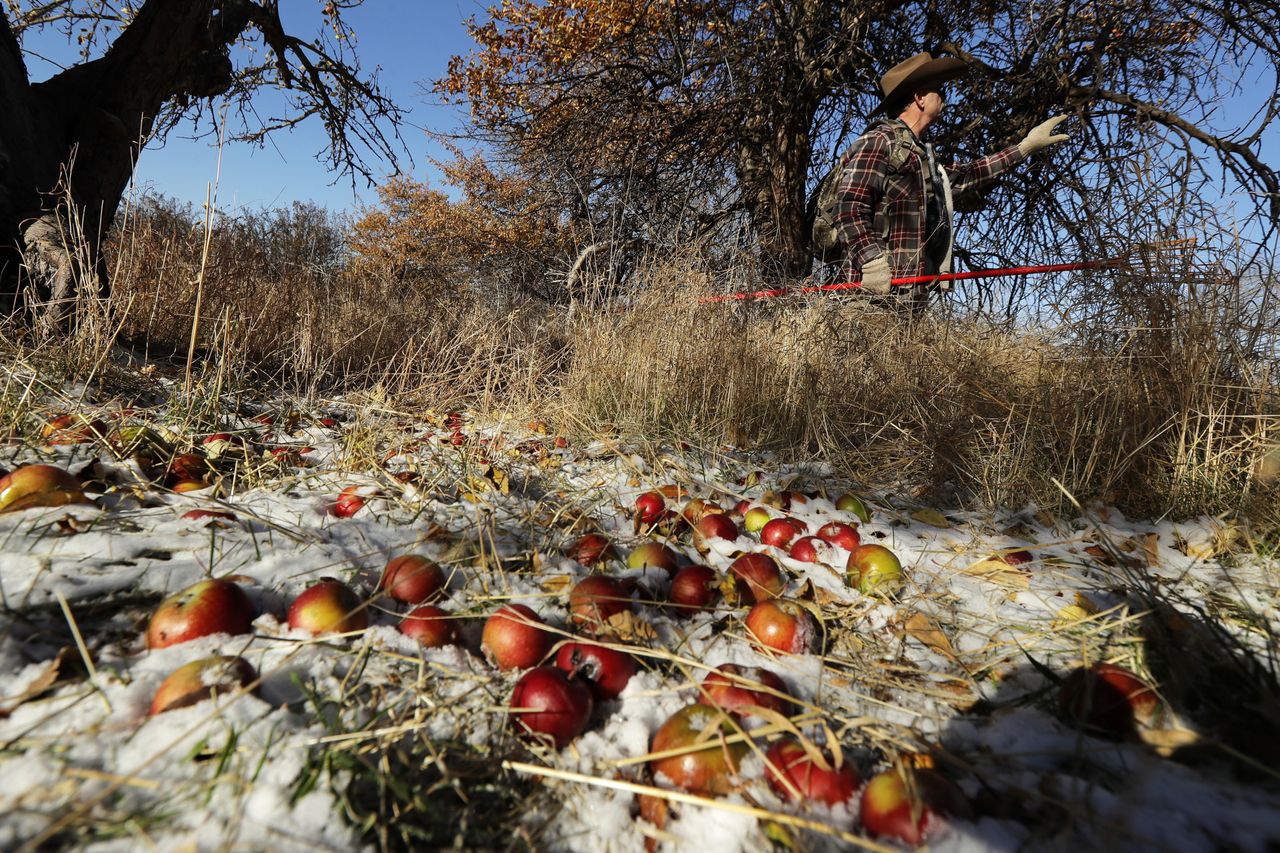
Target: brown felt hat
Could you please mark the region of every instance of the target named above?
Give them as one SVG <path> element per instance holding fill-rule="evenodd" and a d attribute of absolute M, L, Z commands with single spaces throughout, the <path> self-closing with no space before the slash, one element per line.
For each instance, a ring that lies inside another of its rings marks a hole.
<path fill-rule="evenodd" d="M 880 78 L 880 86 L 882 93 L 882 101 L 874 112 L 878 114 L 903 96 L 917 90 L 923 83 L 939 83 L 951 80 L 961 76 L 967 66 L 962 60 L 952 57 L 933 58 L 929 52 L 921 52 L 893 67 Z"/>

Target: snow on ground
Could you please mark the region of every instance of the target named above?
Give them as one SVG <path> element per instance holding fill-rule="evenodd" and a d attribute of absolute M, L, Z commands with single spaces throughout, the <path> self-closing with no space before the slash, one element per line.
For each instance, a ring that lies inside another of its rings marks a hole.
<path fill-rule="evenodd" d="M 859 527 L 863 541 L 889 546 L 906 566 L 904 588 L 891 600 L 861 595 L 844 581 L 845 551 L 829 552 L 829 565 L 803 563 L 745 533 L 700 555 L 687 536 L 637 529 L 632 510 L 640 493 L 671 484 L 726 507 L 796 496 L 789 512 L 815 530 L 827 521 L 859 522 L 834 499 L 857 486 L 826 465 L 782 465 L 766 454 L 670 449 L 649 461 L 616 439 L 562 445 L 535 425 L 464 422 L 465 444 L 456 447 L 438 415 L 409 420 L 350 410 L 332 427 L 306 413 L 292 429 L 229 416 L 222 424 L 250 443 L 218 447 L 223 487 L 178 495 L 148 482 L 145 467 L 97 442 L 57 445 L 12 440 L 0 465 L 50 462 L 89 477 L 95 503 L 0 514 L 0 849 L 44 847 L 344 850 L 377 845 L 377 811 L 349 801 L 352 780 L 382 767 L 402 785 L 424 784 L 387 755 L 411 755 L 424 779 L 448 779 L 445 755 L 484 763 L 498 784 L 523 784 L 528 800 L 514 812 L 442 817 L 464 845 L 478 827 L 539 847 L 595 851 L 644 850 L 647 838 L 689 851 L 765 850 L 785 835 L 800 849 L 844 849 L 852 834 L 876 844 L 860 825 L 858 800 L 833 807 L 788 805 L 765 784 L 761 756 L 747 758 L 734 790 L 715 806 L 675 805 L 663 828 L 637 817 L 635 794 L 562 778 L 537 781 L 496 765 L 503 758 L 604 780 L 663 785 L 644 772 L 651 737 L 668 716 L 694 700 L 706 669 L 730 662 L 772 669 L 811 715 L 800 730 L 819 742 L 830 731 L 866 780 L 900 753 L 929 753 L 974 805 L 972 818 L 932 821 L 927 842 L 940 850 L 1084 849 L 1265 850 L 1280 846 L 1280 803 L 1274 766 L 1237 774 L 1214 735 L 1172 706 L 1144 736 L 1118 740 L 1086 734 L 1059 716 L 1053 681 L 1084 661 L 1112 660 L 1148 673 L 1135 589 L 1175 589 L 1174 608 L 1192 621 L 1219 612 L 1224 631 L 1258 655 L 1280 625 L 1277 565 L 1258 555 L 1212 556 L 1225 531 L 1214 519 L 1148 522 L 1099 506 L 1066 519 L 1029 507 L 982 513 L 919 505 L 906 485 L 864 491 L 873 516 Z M 567 629 L 567 589 L 591 570 L 565 555 L 569 544 L 590 529 L 613 537 L 622 556 L 643 539 L 663 538 L 685 557 L 724 571 L 740 551 L 771 552 L 791 574 L 787 590 L 823 615 L 823 655 L 768 656 L 749 644 L 740 607 L 680 619 L 664 609 L 666 574 L 613 561 L 599 568 L 637 582 L 637 623 L 621 640 L 652 653 L 618 700 L 601 704 L 591 729 L 559 752 L 513 738 L 504 711 L 517 676 L 489 667 L 477 649 L 481 619 L 504 602 L 525 602 L 554 627 Z M 382 598 L 372 604 L 374 627 L 360 636 L 315 639 L 283 622 L 291 599 L 320 577 L 338 577 L 370 595 L 389 556 L 413 552 L 439 560 L 452 574 L 443 608 L 464 618 L 464 646 L 425 650 L 395 630 L 403 609 Z M 148 652 L 145 623 L 159 599 L 206 577 L 237 575 L 259 612 L 251 636 L 214 635 Z M 258 691 L 147 716 L 154 690 L 180 664 L 215 654 L 242 655 L 263 675 Z M 332 513 L 339 491 L 363 485 L 369 503 L 350 519 Z M 166 411 L 111 420 L 166 436 Z M 819 832 L 761 819 L 755 810 L 801 816 L 829 828 Z M 1207 759 L 1167 758 L 1173 736 L 1197 740 Z M 1026 549 L 1035 559 L 1021 567 L 981 560 Z M 235 520 L 184 519 L 192 507 L 234 512 Z M 302 451 L 276 464 L 263 452 L 277 445 Z"/>

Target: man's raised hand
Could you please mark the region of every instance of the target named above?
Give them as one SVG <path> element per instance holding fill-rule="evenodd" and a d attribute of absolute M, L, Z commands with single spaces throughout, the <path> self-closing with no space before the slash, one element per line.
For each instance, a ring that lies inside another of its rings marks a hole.
<path fill-rule="evenodd" d="M 1069 138 L 1066 134 L 1052 134 L 1053 130 L 1057 125 L 1066 120 L 1067 115 L 1058 115 L 1043 122 L 1032 129 L 1018 145 L 1020 151 L 1024 157 L 1028 157 L 1032 154 L 1048 146 L 1065 141 Z"/>

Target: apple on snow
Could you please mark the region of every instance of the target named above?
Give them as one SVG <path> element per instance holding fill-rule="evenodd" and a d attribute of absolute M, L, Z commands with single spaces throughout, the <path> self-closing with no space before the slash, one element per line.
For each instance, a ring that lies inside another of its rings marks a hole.
<path fill-rule="evenodd" d="M 523 669 L 537 665 L 549 652 L 554 642 L 554 635 L 544 629 L 546 625 L 531 608 L 523 604 L 514 603 L 502 606 L 487 619 L 482 632 L 482 649 L 493 664 L 502 670 Z"/>
<path fill-rule="evenodd" d="M 290 628 L 303 630 L 313 635 L 332 633 L 348 633 L 366 630 L 369 623 L 367 608 L 355 591 L 345 583 L 331 578 L 325 578 L 310 586 L 295 598 L 288 610 L 287 621 Z"/>
<path fill-rule="evenodd" d="M 211 579 L 199 582 L 163 600 L 157 607 L 148 624 L 146 638 L 148 649 L 159 649 L 208 635 L 220 633 L 235 635 L 251 633 L 255 611 L 254 606 L 242 588 L 231 580 Z"/>

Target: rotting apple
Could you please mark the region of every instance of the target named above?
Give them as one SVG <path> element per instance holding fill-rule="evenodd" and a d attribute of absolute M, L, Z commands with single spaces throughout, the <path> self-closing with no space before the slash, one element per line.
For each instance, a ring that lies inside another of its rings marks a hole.
<path fill-rule="evenodd" d="M 1086 668 L 1076 668 L 1059 685 L 1059 708 L 1064 717 L 1094 732 L 1120 738 L 1135 735 L 1139 724 L 1150 725 L 1155 719 L 1160 709 L 1159 697 L 1151 685 L 1127 668 L 1110 663 L 1098 663 Z"/>
<path fill-rule="evenodd" d="M 786 684 L 780 676 L 770 670 L 759 667 L 748 667 L 735 664 L 722 664 L 706 675 L 700 687 L 700 701 L 739 715 L 747 714 L 750 706 L 757 706 L 772 710 L 789 717 L 794 713 L 795 707 Z"/>
<path fill-rule="evenodd" d="M 605 701 L 617 698 L 637 671 L 637 663 L 635 657 L 627 653 L 590 642 L 576 641 L 563 644 L 556 654 L 555 666 L 567 674 L 584 679 L 589 683 L 596 701 Z"/>
<path fill-rule="evenodd" d="M 666 502 L 664 496 L 659 491 L 647 491 L 638 496 L 635 501 L 635 512 L 641 524 L 649 525 L 658 522 L 666 508 Z"/>
<path fill-rule="evenodd" d="M 365 630 L 369 623 L 367 608 L 353 589 L 337 579 L 325 578 L 310 586 L 295 598 L 288 610 L 287 621 L 290 628 L 303 630 L 313 635 L 356 632 Z"/>
<path fill-rule="evenodd" d="M 190 662 L 173 671 L 158 687 L 149 709 L 149 715 L 153 716 L 167 711 L 190 706 L 209 698 L 234 692 L 251 684 L 257 679 L 257 672 L 247 660 L 238 656 L 214 656 Z"/>
<path fill-rule="evenodd" d="M 148 649 L 163 648 L 207 635 L 221 633 L 237 635 L 250 633 L 255 616 L 254 607 L 248 596 L 240 586 L 231 581 L 223 579 L 211 579 L 198 582 L 165 599 L 158 605 L 149 622 L 146 635 Z"/>
<path fill-rule="evenodd" d="M 787 654 L 803 654 L 811 652 L 818 637 L 817 624 L 809 611 L 797 602 L 783 599 L 773 599 L 756 603 L 748 613 L 745 622 L 748 633 L 757 647 Z"/>
<path fill-rule="evenodd" d="M 629 569 L 639 570 L 650 567 L 663 569 L 669 576 L 677 571 L 679 559 L 675 551 L 665 544 L 657 541 L 646 541 L 634 548 L 628 555 L 626 563 Z"/>
<path fill-rule="evenodd" d="M 766 554 L 752 552 L 741 555 L 731 563 L 728 571 L 733 578 L 740 594 L 748 601 L 754 603 L 779 596 L 785 587 L 786 582 L 775 560 Z"/>
<path fill-rule="evenodd" d="M 837 510 L 845 512 L 851 512 L 863 523 L 869 523 L 871 518 L 870 510 L 862 498 L 855 494 L 851 493 L 844 493 L 837 500 L 835 504 Z"/>
<path fill-rule="evenodd" d="M 591 688 L 580 679 L 570 677 L 556 667 L 544 666 L 535 668 L 524 674 L 515 685 L 510 702 L 513 725 L 528 735 L 549 737 L 559 750 L 587 729 L 594 705 Z"/>
<path fill-rule="evenodd" d="M 861 537 L 855 526 L 841 522 L 830 522 L 818 529 L 816 536 L 826 542 L 851 552 L 861 544 Z"/>
<path fill-rule="evenodd" d="M 603 575 L 591 575 L 578 582 L 570 591 L 568 604 L 571 621 L 585 630 L 596 631 L 604 629 L 611 618 L 615 615 L 632 609 L 632 601 L 629 592 L 617 579 Z"/>
<path fill-rule="evenodd" d="M 655 777 L 664 778 L 677 787 L 695 794 L 712 795 L 727 794 L 731 789 L 740 764 L 750 749 L 745 741 L 727 742 L 735 730 L 727 714 L 708 705 L 692 704 L 678 711 L 665 721 L 652 738 L 650 752 L 658 754 L 679 750 L 675 753 L 651 759 L 649 765 Z"/>
<path fill-rule="evenodd" d="M 457 632 L 454 618 L 446 611 L 434 605 L 424 604 L 415 608 L 405 615 L 399 624 L 399 629 L 401 633 L 415 640 L 424 647 L 435 648 L 456 644 L 457 640 Z"/>
<path fill-rule="evenodd" d="M 46 464 L 32 464 L 17 468 L 0 478 L 0 514 L 35 507 L 54 507 L 72 504 L 91 504 L 90 500 L 86 497 L 80 482 L 65 469 Z"/>
<path fill-rule="evenodd" d="M 824 751 L 822 757 L 828 766 L 822 768 L 795 737 L 787 736 L 775 742 L 766 753 L 766 778 L 771 788 L 786 801 L 795 802 L 798 798 L 803 801 L 816 801 L 832 806 L 847 802 L 853 798 L 861 781 L 856 769 L 850 761 L 844 761 L 837 769 L 830 753 Z"/>
<path fill-rule="evenodd" d="M 690 565 L 680 569 L 673 577 L 668 595 L 669 600 L 677 614 L 687 615 L 708 609 L 719 595 L 719 587 L 720 575 L 713 569 L 704 565 Z"/>
<path fill-rule="evenodd" d="M 909 845 L 918 845 L 938 815 L 966 818 L 972 815 L 971 806 L 956 784 L 930 769 L 894 769 L 885 770 L 873 777 L 863 789 L 860 804 L 860 818 L 865 829 L 875 836 L 895 838 Z"/>
<path fill-rule="evenodd" d="M 854 549 L 851 553 L 846 566 L 846 582 L 865 594 L 892 594 L 900 588 L 902 581 L 902 566 L 897 556 L 889 548 L 876 544 L 863 544 Z"/>
<path fill-rule="evenodd" d="M 395 556 L 388 562 L 378 584 L 378 589 L 385 592 L 392 600 L 408 604 L 420 604 L 439 596 L 445 587 L 446 579 L 445 573 L 437 563 L 424 556 L 413 554 Z"/>
<path fill-rule="evenodd" d="M 760 531 L 760 541 L 764 544 L 786 550 L 794 539 L 805 534 L 807 530 L 807 525 L 797 519 L 784 517 L 770 520 Z"/>
<path fill-rule="evenodd" d="M 486 620 L 482 634 L 482 649 L 494 665 L 503 670 L 522 669 L 534 666 L 544 658 L 554 644 L 554 636 L 544 629 L 546 625 L 528 605 L 515 603 L 502 606 Z"/>
<path fill-rule="evenodd" d="M 617 554 L 610 540 L 606 537 L 597 533 L 588 533 L 576 540 L 568 549 L 566 553 L 569 557 L 582 565 L 589 567 L 595 566 L 599 561 L 617 559 Z"/>

